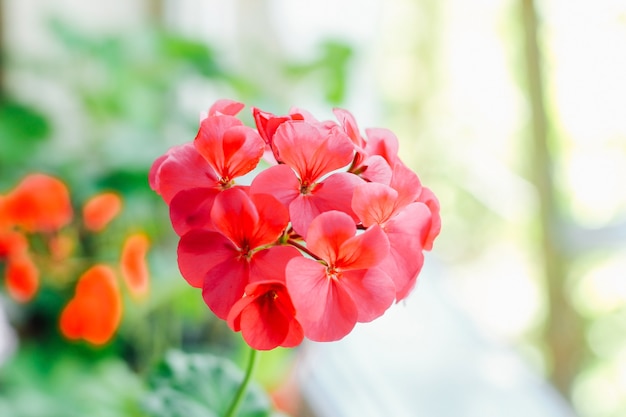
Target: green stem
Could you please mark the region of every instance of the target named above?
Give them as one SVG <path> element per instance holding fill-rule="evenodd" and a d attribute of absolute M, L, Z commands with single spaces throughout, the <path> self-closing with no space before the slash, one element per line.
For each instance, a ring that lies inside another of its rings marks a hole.
<path fill-rule="evenodd" d="M 236 417 L 239 408 L 242 402 L 246 392 L 253 373 L 255 368 L 258 356 L 258 350 L 251 348 L 248 365 L 246 371 L 244 378 L 228 410 L 224 417 Z"/>

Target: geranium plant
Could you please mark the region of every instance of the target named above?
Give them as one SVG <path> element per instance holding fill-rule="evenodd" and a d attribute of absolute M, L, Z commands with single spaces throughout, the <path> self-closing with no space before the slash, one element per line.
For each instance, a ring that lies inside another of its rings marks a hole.
<path fill-rule="evenodd" d="M 181 274 L 190 285 L 200 289 L 207 307 L 234 331 L 239 332 L 252 350 L 252 364 L 257 350 L 298 346 L 305 338 L 322 342 L 338 340 L 349 334 L 357 322 L 369 322 L 380 316 L 395 302 L 405 299 L 415 286 L 424 261 L 423 251 L 430 250 L 441 226 L 438 201 L 432 191 L 422 185 L 417 175 L 399 159 L 397 137 L 387 129 L 367 129 L 363 135 L 351 113 L 342 109 L 333 110 L 338 121 L 319 121 L 306 111 L 295 109 L 280 117 L 253 107 L 254 127 L 246 126 L 237 116 L 245 104 L 229 100 L 219 100 L 204 114 L 195 140 L 171 148 L 154 162 L 149 177 L 151 187 L 169 205 L 172 227 L 179 237 L 178 263 Z M 237 407 L 236 399 L 228 415 L 234 415 Z"/>

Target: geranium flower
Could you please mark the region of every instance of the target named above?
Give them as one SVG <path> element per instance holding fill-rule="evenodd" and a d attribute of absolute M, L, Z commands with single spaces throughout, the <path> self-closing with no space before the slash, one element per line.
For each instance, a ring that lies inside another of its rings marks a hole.
<path fill-rule="evenodd" d="M 251 184 L 251 193 L 271 194 L 277 198 L 288 208 L 293 229 L 300 235 L 305 236 L 311 221 L 321 213 L 332 210 L 338 210 L 353 215 L 351 207 L 351 196 L 353 188 L 363 180 L 347 172 L 332 172 L 348 165 L 353 160 L 354 146 L 348 137 L 338 129 L 326 130 L 306 122 L 288 121 L 281 124 L 274 135 L 273 142 L 284 164 L 271 167 L 258 174 Z"/>
<path fill-rule="evenodd" d="M 62 311 L 60 319 L 60 330 L 65 337 L 72 340 L 83 339 L 92 344 L 99 345 L 107 343 L 114 335 L 120 323 L 122 315 L 122 301 L 114 272 L 111 267 L 100 264 L 89 268 L 79 279 L 74 296 Z"/>
<path fill-rule="evenodd" d="M 377 265 L 389 254 L 389 242 L 379 225 L 374 225 L 361 234 L 356 234 L 357 229 L 352 218 L 343 212 L 329 211 L 318 216 L 311 223 L 307 235 L 307 248 L 318 260 L 301 257 L 296 257 L 288 262 L 286 272 L 287 286 L 297 313 L 297 318 L 304 330 L 305 336 L 315 341 L 331 341 L 340 339 L 349 333 L 357 322 L 368 322 L 380 316 L 393 302 L 395 295 L 395 286 L 391 278 Z"/>
<path fill-rule="evenodd" d="M 281 265 L 285 265 L 290 258 L 301 255 L 298 251 L 291 247 L 270 246 L 276 242 L 287 226 L 289 219 L 286 209 L 272 196 L 260 194 L 249 196 L 243 188 L 233 187 L 218 194 L 211 210 L 211 218 L 216 230 L 192 230 L 181 237 L 178 248 L 178 261 L 180 270 L 184 278 L 194 287 L 202 287 L 203 300 L 215 314 L 225 321 L 232 306 L 243 296 L 245 288 L 250 282 L 266 280 L 281 274 Z"/>
<path fill-rule="evenodd" d="M 256 167 L 263 155 L 265 143 L 256 131 L 246 126 L 239 119 L 227 113 L 237 113 L 241 103 L 226 101 L 211 108 L 207 117 L 203 119 L 193 143 L 184 144 L 173 148 L 153 163 L 149 176 L 150 185 L 170 206 L 170 215 L 174 229 L 180 236 L 193 228 L 212 228 L 208 214 L 215 198 L 218 193 L 233 186 L 236 178 L 245 175 Z"/>
<path fill-rule="evenodd" d="M 8 293 L 15 300 L 23 303 L 31 300 L 37 292 L 39 285 L 39 271 L 30 257 L 27 252 L 19 255 L 15 255 L 7 259 L 5 270 L 5 281 Z"/>
<path fill-rule="evenodd" d="M 241 332 L 244 339 L 253 349 L 268 350 L 278 347 L 293 347 L 298 345 L 302 342 L 304 335 L 302 328 L 296 317 L 296 311 L 283 281 L 263 281 L 252 283 L 246 286 L 244 296 L 234 304 L 228 316 L 227 321 L 232 330 Z"/>
<path fill-rule="evenodd" d="M 121 212 L 122 206 L 122 199 L 116 192 L 102 192 L 91 197 L 84 203 L 82 210 L 83 221 L 86 229 L 92 232 L 100 232 Z"/>
<path fill-rule="evenodd" d="M 71 221 L 73 213 L 68 190 L 63 182 L 53 177 L 43 174 L 30 174 L 23 178 L 21 182 L 5 196 L 3 203 L 3 216 L 10 220 L 12 224 L 20 227 L 29 232 L 49 232 L 57 230 L 66 225 Z"/>
<path fill-rule="evenodd" d="M 135 233 L 126 238 L 123 245 L 120 262 L 121 274 L 132 297 L 136 299 L 144 298 L 147 294 L 149 289 L 149 273 L 146 258 L 150 243 L 148 237 L 143 233 Z"/>

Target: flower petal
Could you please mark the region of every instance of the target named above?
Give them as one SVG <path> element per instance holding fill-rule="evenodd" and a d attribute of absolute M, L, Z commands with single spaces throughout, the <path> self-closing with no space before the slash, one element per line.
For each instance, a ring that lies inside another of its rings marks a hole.
<path fill-rule="evenodd" d="M 122 200 L 119 194 L 112 192 L 103 192 L 93 196 L 87 200 L 82 209 L 83 221 L 86 229 L 93 232 L 97 232 L 101 231 L 121 212 L 122 206 Z"/>
<path fill-rule="evenodd" d="M 46 232 L 55 231 L 68 224 L 72 220 L 73 212 L 68 190 L 65 184 L 58 179 L 44 174 L 30 174 L 25 177 L 10 193 L 6 195 L 3 203 L 4 207 L 4 213 L 13 223 L 31 232 L 37 231 Z"/>
<path fill-rule="evenodd" d="M 310 224 L 319 214 L 329 211 L 335 210 L 343 212 L 349 215 L 353 220 L 354 224 L 358 219 L 351 206 L 353 189 L 364 181 L 357 176 L 352 174 L 340 172 L 331 175 L 321 182 L 317 184 L 311 193 L 307 194 L 302 194 L 292 201 L 289 208 L 293 228 L 300 235 L 305 237 Z"/>
<path fill-rule="evenodd" d="M 375 183 L 365 183 L 355 187 L 352 199 L 352 208 L 362 222 L 363 226 L 368 227 L 374 224 L 383 224 L 392 217 L 394 213 L 398 196 L 398 192 L 392 188 L 383 184 Z"/>
<path fill-rule="evenodd" d="M 86 271 L 79 279 L 74 297 L 61 312 L 60 325 L 61 332 L 70 339 L 77 339 L 81 338 L 94 345 L 101 345 L 107 343 L 114 335 L 121 321 L 122 313 L 122 301 L 117 284 L 115 275 L 112 269 L 105 265 L 99 264 Z"/>
<path fill-rule="evenodd" d="M 382 269 L 374 267 L 375 268 L 357 270 L 344 272 L 340 280 L 340 284 L 345 288 L 357 307 L 358 311 L 358 322 L 369 322 L 382 315 L 394 301 L 396 293 L 394 282 Z"/>
<path fill-rule="evenodd" d="M 295 317 L 296 312 L 284 284 L 273 282 L 264 282 L 246 286 L 246 295 L 233 306 L 228 317 L 228 324 L 235 331 L 241 330 L 244 340 L 253 348 L 259 350 L 267 350 L 282 346 L 292 347 L 300 343 L 304 336 L 302 329 Z"/>
<path fill-rule="evenodd" d="M 381 156 L 375 154 L 364 159 L 359 165 L 358 170 L 362 178 L 370 182 L 374 182 L 389 185 L 392 178 L 392 169 L 386 160 Z"/>
<path fill-rule="evenodd" d="M 428 231 L 423 238 L 422 243 L 424 250 L 431 250 L 435 239 L 440 234 L 441 229 L 440 205 L 437 198 L 431 190 L 423 186 L 421 193 L 417 199 L 418 202 L 422 202 L 427 205 L 431 213 L 431 223 Z"/>
<path fill-rule="evenodd" d="M 147 295 L 149 287 L 149 273 L 146 258 L 150 243 L 148 237 L 143 233 L 136 233 L 127 237 L 124 243 L 122 250 L 120 263 L 122 276 L 132 297 L 138 299 L 143 298 Z"/>
<path fill-rule="evenodd" d="M 177 251 L 178 255 L 178 264 L 181 274 L 191 286 L 198 288 L 202 287 L 205 276 L 208 270 L 219 264 L 236 257 L 239 252 L 232 242 L 228 238 L 217 232 L 202 230 L 193 230 L 182 236 L 179 242 Z"/>
<path fill-rule="evenodd" d="M 264 281 L 285 282 L 285 273 L 287 263 L 293 258 L 303 256 L 298 250 L 291 246 L 274 246 L 254 253 L 250 261 L 250 281 L 255 282 Z"/>
<path fill-rule="evenodd" d="M 356 305 L 346 290 L 333 279 L 329 279 L 326 275 L 326 267 L 318 262 L 302 257 L 297 257 L 288 262 L 286 273 L 287 277 L 287 286 L 297 313 L 296 317 L 302 326 L 306 337 L 315 341 L 332 341 L 341 339 L 353 329 L 359 316 Z"/>
<path fill-rule="evenodd" d="M 379 265 L 393 278 L 396 288 L 396 300 L 399 301 L 405 298 L 414 287 L 423 264 L 424 260 L 422 252 L 422 242 L 430 227 L 431 213 L 424 203 L 412 203 L 402 210 L 385 225 L 385 231 L 389 239 L 391 251 L 388 258 Z"/>
<path fill-rule="evenodd" d="M 287 209 L 275 198 L 271 195 L 267 194 L 255 194 L 250 197 L 254 204 L 259 215 L 259 220 L 250 239 L 250 245 L 254 248 L 275 242 L 280 236 L 289 224 L 289 214 Z"/>
<path fill-rule="evenodd" d="M 286 207 L 300 194 L 300 183 L 294 171 L 287 165 L 282 164 L 270 167 L 262 171 L 255 177 L 250 186 L 250 194 L 269 194 L 273 196 Z"/>
<path fill-rule="evenodd" d="M 373 225 L 364 232 L 348 239 L 341 244 L 335 265 L 345 270 L 367 269 L 377 265 L 389 254 L 389 243 L 387 237 L 381 228 L 377 225 Z"/>
<path fill-rule="evenodd" d="M 220 192 L 216 197 L 211 212 L 211 217 L 214 227 L 230 239 L 238 248 L 244 249 L 247 245 L 251 250 L 251 239 L 256 229 L 259 222 L 259 214 L 253 202 L 244 190 L 238 187 L 234 187 Z"/>
<path fill-rule="evenodd" d="M 170 202 L 170 218 L 174 231 L 180 236 L 193 229 L 201 229 L 214 230 L 210 214 L 216 197 L 220 191 L 214 188 L 193 188 L 178 192 Z"/>
<path fill-rule="evenodd" d="M 168 205 L 173 197 L 179 192 L 183 190 L 195 188 L 207 188 L 216 187 L 218 178 L 214 170 L 196 149 L 192 143 L 188 143 L 171 148 L 165 155 L 155 160 L 152 166 L 149 175 L 151 188 L 160 195 Z"/>
<path fill-rule="evenodd" d="M 422 185 L 417 175 L 405 165 L 402 162 L 398 161 L 394 167 L 390 186 L 398 192 L 398 200 L 396 204 L 396 208 L 399 209 L 415 201 L 422 191 Z"/>
<path fill-rule="evenodd" d="M 318 216 L 312 221 L 307 233 L 307 246 L 309 250 L 324 260 L 330 265 L 334 265 L 340 253 L 341 247 L 345 241 L 355 236 L 356 230 L 356 226 L 352 218 L 343 212 L 335 211 L 329 211 Z"/>
<path fill-rule="evenodd" d="M 366 128 L 367 143 L 365 147 L 365 150 L 368 155 L 380 155 L 386 160 L 391 167 L 394 167 L 398 159 L 399 144 L 396 135 L 388 129 L 380 128 Z"/>
<path fill-rule="evenodd" d="M 235 101 L 228 99 L 219 99 L 209 108 L 208 112 L 208 116 L 223 115 L 227 115 L 234 116 L 240 112 L 245 106 L 245 104 L 240 102 Z"/>
<path fill-rule="evenodd" d="M 221 179 L 231 180 L 247 173 L 254 169 L 263 155 L 265 144 L 259 135 L 252 129 L 243 125 L 239 119 L 231 116 L 221 115 L 223 116 L 210 116 L 203 120 L 194 142 L 196 148 Z"/>
<path fill-rule="evenodd" d="M 281 124 L 275 132 L 273 140 L 274 145 L 277 149 L 281 159 L 295 170 L 302 182 L 308 185 L 314 183 L 322 176 L 347 165 L 352 161 L 354 154 L 354 146 L 346 134 L 337 129 L 324 133 L 316 127 L 308 123 L 299 121 L 288 121 Z"/>
<path fill-rule="evenodd" d="M 37 292 L 39 285 L 39 271 L 30 257 L 25 253 L 8 258 L 5 274 L 7 290 L 10 296 L 15 300 L 23 303 L 31 300 Z"/>
<path fill-rule="evenodd" d="M 202 297 L 207 305 L 220 319 L 227 320 L 229 312 L 234 305 L 244 294 L 245 287 L 249 282 L 249 264 L 245 258 L 239 256 L 236 252 L 233 257 L 225 260 L 209 269 L 204 277 L 202 289 Z"/>

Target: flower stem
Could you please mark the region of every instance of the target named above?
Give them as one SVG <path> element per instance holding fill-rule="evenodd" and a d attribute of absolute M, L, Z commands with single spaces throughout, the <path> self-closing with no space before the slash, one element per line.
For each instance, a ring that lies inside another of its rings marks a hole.
<path fill-rule="evenodd" d="M 316 260 L 320 261 L 322 259 L 310 251 L 304 246 L 292 239 L 288 239 L 287 243 L 295 247 L 301 251 L 307 254 Z"/>
<path fill-rule="evenodd" d="M 258 350 L 251 348 L 250 351 L 249 361 L 244 378 L 232 402 L 229 407 L 227 412 L 224 417 L 236 417 L 239 408 L 244 398 L 250 381 L 256 365 L 258 354 Z"/>

